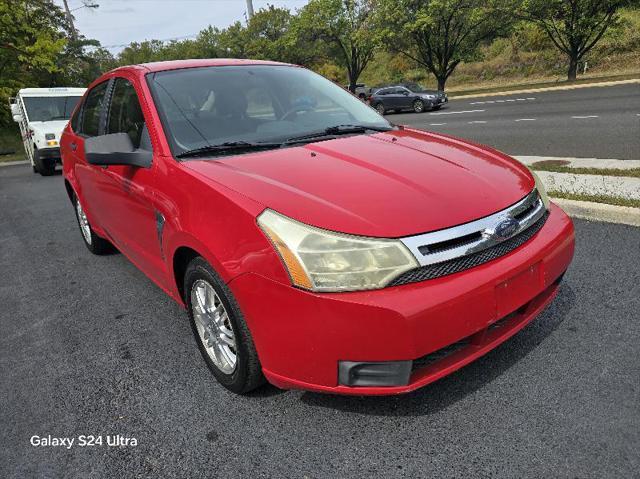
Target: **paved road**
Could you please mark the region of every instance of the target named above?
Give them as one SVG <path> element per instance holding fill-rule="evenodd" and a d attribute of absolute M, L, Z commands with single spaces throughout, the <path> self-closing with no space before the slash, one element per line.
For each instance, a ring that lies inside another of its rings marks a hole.
<path fill-rule="evenodd" d="M 511 155 L 563 156 L 589 158 L 640 159 L 640 83 L 607 87 L 595 87 L 550 92 L 453 100 L 442 111 L 420 114 L 391 114 L 386 118 L 397 123 L 410 125 L 423 129 L 450 134 L 492 146 Z"/>
<path fill-rule="evenodd" d="M 93 257 L 83 245 L 60 176 L 45 178 L 32 174 L 27 166 L 0 167 L 0 411 L 0 478 L 57 477 L 410 477 L 632 477 L 640 468 L 640 315 L 640 228 L 577 222 L 577 255 L 555 303 L 533 323 L 501 347 L 461 371 L 408 396 L 389 398 L 346 398 L 265 388 L 250 397 L 237 397 L 217 386 L 199 356 L 184 312 L 121 255 Z M 135 448 L 37 448 L 28 444 L 32 435 L 121 434 L 138 439 Z"/>

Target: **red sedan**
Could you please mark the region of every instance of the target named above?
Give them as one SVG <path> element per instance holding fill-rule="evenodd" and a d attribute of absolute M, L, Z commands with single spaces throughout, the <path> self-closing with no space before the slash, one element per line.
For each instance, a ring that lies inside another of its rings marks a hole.
<path fill-rule="evenodd" d="M 575 250 L 572 221 L 548 199 L 542 185 L 528 169 L 502 153 L 455 138 L 392 125 L 366 105 L 326 79 L 303 68 L 271 62 L 236 60 L 194 60 L 127 66 L 105 74 L 91 85 L 61 138 L 65 185 L 76 212 L 82 237 L 89 250 L 98 255 L 115 246 L 189 312 L 194 335 L 205 362 L 220 383 L 236 393 L 246 393 L 267 381 L 279 387 L 358 395 L 398 394 L 414 390 L 458 369 L 508 339 L 536 317 L 554 297 Z"/>

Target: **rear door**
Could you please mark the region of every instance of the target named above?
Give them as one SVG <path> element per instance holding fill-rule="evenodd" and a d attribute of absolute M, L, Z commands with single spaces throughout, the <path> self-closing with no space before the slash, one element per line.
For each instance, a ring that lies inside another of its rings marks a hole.
<path fill-rule="evenodd" d="M 385 109 L 393 109 L 393 102 L 394 104 L 393 98 L 391 94 L 392 93 L 392 89 L 383 89 L 376 92 L 376 95 L 384 105 Z"/>
<path fill-rule="evenodd" d="M 100 197 L 107 210 L 105 216 L 106 228 L 116 244 L 142 269 L 152 277 L 159 281 L 164 278 L 164 266 L 160 241 L 164 218 L 154 207 L 156 171 L 157 167 L 154 162 L 150 168 L 119 165 L 111 165 L 101 170 Z M 135 78 L 115 77 L 105 120 L 105 134 L 120 133 L 127 133 L 135 148 L 153 151 L 145 119 L 134 83 Z"/>

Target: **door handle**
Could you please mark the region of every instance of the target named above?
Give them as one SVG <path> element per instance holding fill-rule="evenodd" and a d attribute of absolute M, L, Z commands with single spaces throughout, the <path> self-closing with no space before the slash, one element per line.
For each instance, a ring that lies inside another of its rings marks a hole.
<path fill-rule="evenodd" d="M 70 145 L 72 150 L 75 151 L 77 150 L 77 144 L 74 142 L 73 141 Z"/>

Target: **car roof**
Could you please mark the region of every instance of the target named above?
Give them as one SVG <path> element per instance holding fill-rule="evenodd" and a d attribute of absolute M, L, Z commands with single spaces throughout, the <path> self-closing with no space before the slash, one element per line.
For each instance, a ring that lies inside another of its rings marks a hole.
<path fill-rule="evenodd" d="M 220 66 L 240 66 L 263 65 L 272 65 L 295 66 L 290 64 L 272 61 L 244 59 L 230 59 L 216 58 L 214 59 L 192 59 L 154 62 L 125 66 L 118 68 L 112 71 L 117 71 L 125 69 L 141 69 L 150 72 L 156 72 L 189 68 Z"/>

